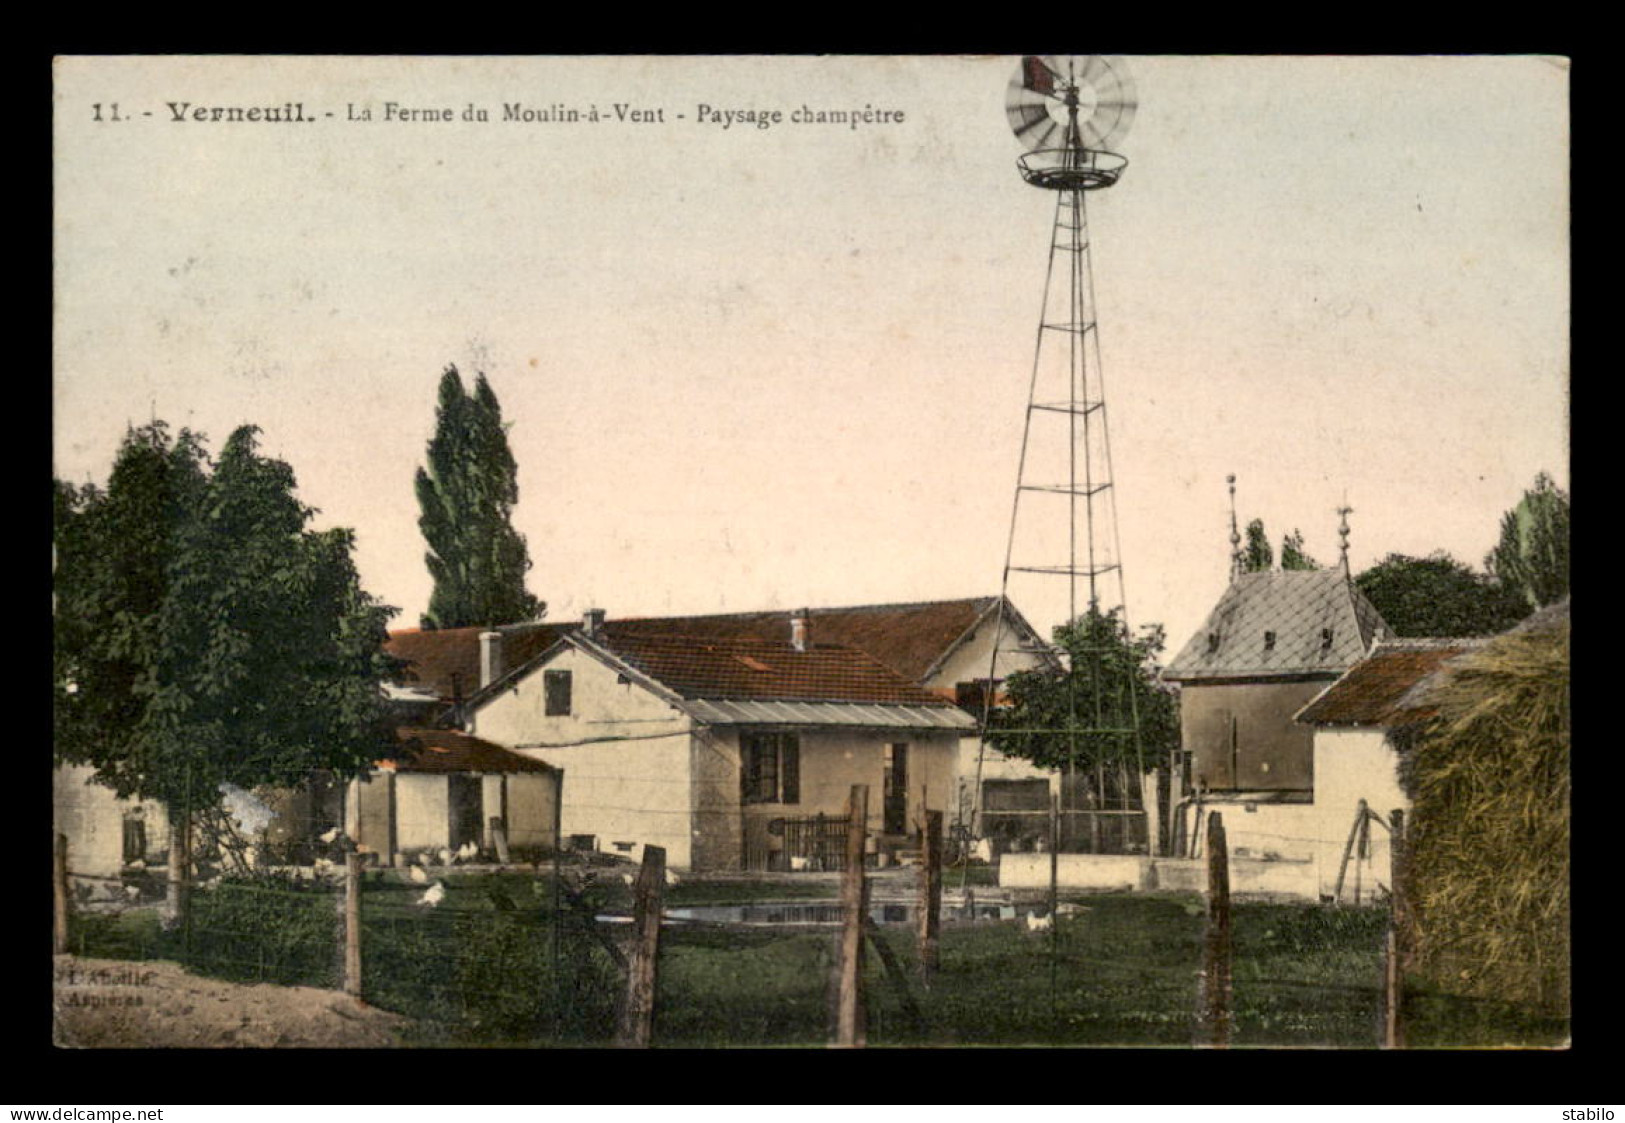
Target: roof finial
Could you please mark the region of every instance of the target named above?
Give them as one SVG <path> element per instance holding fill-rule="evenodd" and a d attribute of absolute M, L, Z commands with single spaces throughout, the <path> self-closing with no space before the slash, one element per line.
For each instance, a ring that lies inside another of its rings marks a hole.
<path fill-rule="evenodd" d="M 1349 527 L 1347 516 L 1354 510 L 1347 505 L 1346 494 L 1343 503 L 1337 510 L 1341 520 L 1338 530 L 1340 541 L 1341 565 L 1345 580 L 1351 576 L 1349 567 L 1348 554 L 1349 545 L 1348 541 Z"/>
<path fill-rule="evenodd" d="M 1236 476 L 1230 473 L 1227 477 L 1230 498 L 1231 546 L 1231 577 L 1233 581 L 1243 571 L 1243 556 L 1241 550 L 1241 536 L 1239 531 L 1236 510 Z"/>

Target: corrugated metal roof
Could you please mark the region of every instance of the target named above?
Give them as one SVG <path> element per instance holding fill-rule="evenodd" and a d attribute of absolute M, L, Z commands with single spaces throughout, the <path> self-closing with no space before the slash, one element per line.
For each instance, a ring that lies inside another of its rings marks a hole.
<path fill-rule="evenodd" d="M 968 714 L 952 706 L 919 707 L 898 705 L 872 705 L 845 703 L 773 701 L 728 699 L 692 699 L 681 702 L 681 707 L 697 720 L 710 724 L 763 724 L 841 726 L 859 728 L 937 729 L 968 730 L 977 724 Z"/>
<path fill-rule="evenodd" d="M 1164 677 L 1176 681 L 1342 673 L 1365 656 L 1372 643 L 1392 633 L 1380 615 L 1339 568 L 1301 571 L 1266 571 L 1237 575 L 1205 623 L 1165 670 Z"/>
<path fill-rule="evenodd" d="M 1481 646 L 1484 640 L 1464 639 L 1404 639 L 1383 641 L 1374 648 L 1369 657 L 1354 666 L 1295 716 L 1298 722 L 1327 725 L 1390 725 L 1426 717 L 1428 709 L 1420 703 L 1418 687 L 1438 672 L 1448 660 Z"/>

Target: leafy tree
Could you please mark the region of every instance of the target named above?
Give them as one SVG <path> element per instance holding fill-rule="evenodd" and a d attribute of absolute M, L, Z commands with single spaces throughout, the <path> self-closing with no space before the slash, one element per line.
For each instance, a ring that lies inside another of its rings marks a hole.
<path fill-rule="evenodd" d="M 1281 569 L 1286 570 L 1313 570 L 1321 568 L 1318 562 L 1308 555 L 1304 548 L 1301 531 L 1295 528 L 1292 533 L 1283 538 L 1281 550 Z"/>
<path fill-rule="evenodd" d="M 1273 563 L 1273 555 L 1263 523 L 1261 519 L 1254 519 L 1246 527 L 1246 542 L 1243 553 L 1242 568 L 1244 572 L 1255 572 L 1271 570 Z"/>
<path fill-rule="evenodd" d="M 1156 661 L 1166 642 L 1161 625 L 1147 625 L 1133 638 L 1117 609 L 1103 614 L 1093 607 L 1088 613 L 1054 631 L 1054 640 L 1065 656 L 1066 668 L 1046 668 L 1012 672 L 1003 686 L 1009 702 L 991 714 L 987 739 L 997 750 L 1047 768 L 1068 767 L 1078 771 L 1094 770 L 1103 783 L 1107 771 L 1126 777 L 1139 770 L 1166 764 L 1170 750 L 1178 746 L 1179 732 L 1176 695 L 1159 680 Z M 1137 789 L 1125 783 L 1121 786 L 1137 794 Z M 1138 739 L 1131 733 L 1138 721 Z"/>
<path fill-rule="evenodd" d="M 1556 487 L 1550 476 L 1543 472 L 1538 474 L 1533 488 L 1526 492 L 1517 506 L 1502 516 L 1500 542 L 1486 560 L 1486 569 L 1533 609 L 1555 603 L 1568 593 L 1570 516 L 1568 495 Z"/>
<path fill-rule="evenodd" d="M 531 565 L 524 538 L 511 526 L 511 510 L 518 499 L 517 466 L 510 449 L 499 403 L 482 373 L 476 376 L 473 394 L 467 393 L 455 366 L 449 366 L 440 381 L 436 431 L 427 448 L 428 466 L 417 471 L 415 487 L 420 507 L 419 526 L 430 548 L 425 560 L 434 581 L 429 610 L 422 618 L 424 628 L 491 626 L 536 619 L 545 611 L 545 604 L 525 590 L 525 576 Z"/>
<path fill-rule="evenodd" d="M 1399 636 L 1439 636 L 1462 637 L 1496 634 L 1516 624 L 1527 612 L 1517 596 L 1485 575 L 1481 575 L 1441 550 L 1422 559 L 1393 553 L 1355 578 L 1356 585 Z"/>
<path fill-rule="evenodd" d="M 150 780 L 152 746 L 145 739 L 149 709 L 160 684 L 161 614 L 170 596 L 177 547 L 187 524 L 197 513 L 206 484 L 204 450 L 196 436 L 185 429 L 174 439 L 161 421 L 128 432 L 117 456 L 105 491 L 55 482 L 55 545 L 53 685 L 54 739 L 59 758 L 96 767 L 99 777 L 121 795 L 160 795 Z"/>
<path fill-rule="evenodd" d="M 188 828 L 193 815 L 218 805 L 221 786 L 296 785 L 318 769 L 356 775 L 387 751 L 385 703 L 379 685 L 392 669 L 382 647 L 391 610 L 363 592 L 351 560 L 352 536 L 348 530 L 308 531 L 312 510 L 296 500 L 290 466 L 258 455 L 252 426 L 234 432 L 211 471 L 201 439 L 186 431 L 173 441 L 161 422 L 129 433 L 104 492 L 57 485 L 55 664 L 56 751 L 59 760 L 93 766 L 98 780 L 122 795 L 162 801 L 170 812 L 172 881 L 186 868 Z"/>

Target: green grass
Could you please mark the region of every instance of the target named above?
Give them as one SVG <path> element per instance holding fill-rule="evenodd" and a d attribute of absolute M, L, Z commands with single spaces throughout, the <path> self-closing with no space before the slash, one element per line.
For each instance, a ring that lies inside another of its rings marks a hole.
<path fill-rule="evenodd" d="M 1060 917 L 1055 940 L 1018 920 L 946 925 L 941 934 L 941 966 L 928 989 L 921 984 L 911 926 L 881 928 L 921 1017 L 916 1020 L 872 948 L 865 954 L 869 1044 L 1189 1046 L 1200 1038 L 1196 1016 L 1206 907 L 1195 894 L 1074 894 L 1084 911 Z M 446 897 L 433 909 L 418 903 L 426 889 L 392 873 L 367 880 L 363 899 L 364 985 L 368 1001 L 414 1019 L 418 1043 L 433 1045 L 608 1044 L 618 977 L 609 957 L 579 918 L 567 913 L 555 975 L 549 882 L 527 873 L 484 875 L 440 873 Z M 1234 906 L 1233 1046 L 1373 1047 L 1378 1041 L 1385 910 L 1248 902 Z M 663 932 L 655 1041 L 667 1047 L 820 1046 L 828 1035 L 828 984 L 837 936 L 833 928 L 743 929 L 695 925 Z M 76 916 L 71 944 L 79 954 L 115 958 L 173 958 L 203 972 L 241 980 L 336 986 L 336 899 L 327 888 L 265 893 L 242 888 L 198 893 L 190 940 L 160 930 L 154 910 Z M 1409 1044 L 1425 1047 L 1561 1044 L 1569 1034 L 1566 1020 L 1539 1017 L 1508 1004 L 1455 996 L 1412 985 L 1405 1010 Z M 672 905 L 834 897 L 835 883 L 684 879 L 665 895 Z M 594 911 L 625 909 L 628 893 L 616 870 L 587 890 Z"/>

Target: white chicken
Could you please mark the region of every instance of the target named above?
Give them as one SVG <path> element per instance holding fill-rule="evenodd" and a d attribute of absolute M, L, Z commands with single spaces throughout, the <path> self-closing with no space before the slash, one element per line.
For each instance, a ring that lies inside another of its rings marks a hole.
<path fill-rule="evenodd" d="M 470 861 L 478 856 L 478 848 L 472 841 L 468 841 L 458 848 L 456 855 L 457 859 L 464 862 Z"/>
<path fill-rule="evenodd" d="M 336 826 L 318 836 L 319 840 L 325 844 L 329 844 L 333 843 L 340 833 L 340 828 Z"/>
<path fill-rule="evenodd" d="M 437 906 L 445 897 L 445 888 L 443 882 L 437 881 L 416 901 L 419 905 L 430 907 Z"/>
<path fill-rule="evenodd" d="M 629 873 L 623 873 L 621 876 L 624 883 L 629 887 L 635 885 L 635 876 Z"/>
<path fill-rule="evenodd" d="M 124 887 L 125 894 L 132 900 L 137 900 L 141 894 L 140 887 L 135 885 L 128 885 Z"/>
<path fill-rule="evenodd" d="M 439 863 L 442 865 L 448 866 L 452 864 L 453 854 L 449 848 L 442 847 L 438 852 Z"/>
<path fill-rule="evenodd" d="M 669 886 L 674 886 L 680 884 L 680 877 L 668 868 L 665 872 L 665 883 Z"/>
<path fill-rule="evenodd" d="M 425 884 L 428 882 L 428 875 L 422 866 L 414 865 L 409 868 L 409 877 L 414 883 Z"/>
<path fill-rule="evenodd" d="M 1037 932 L 1050 930 L 1053 925 L 1053 918 L 1050 914 L 1041 917 L 1030 912 L 1026 917 L 1026 924 L 1029 931 Z"/>

